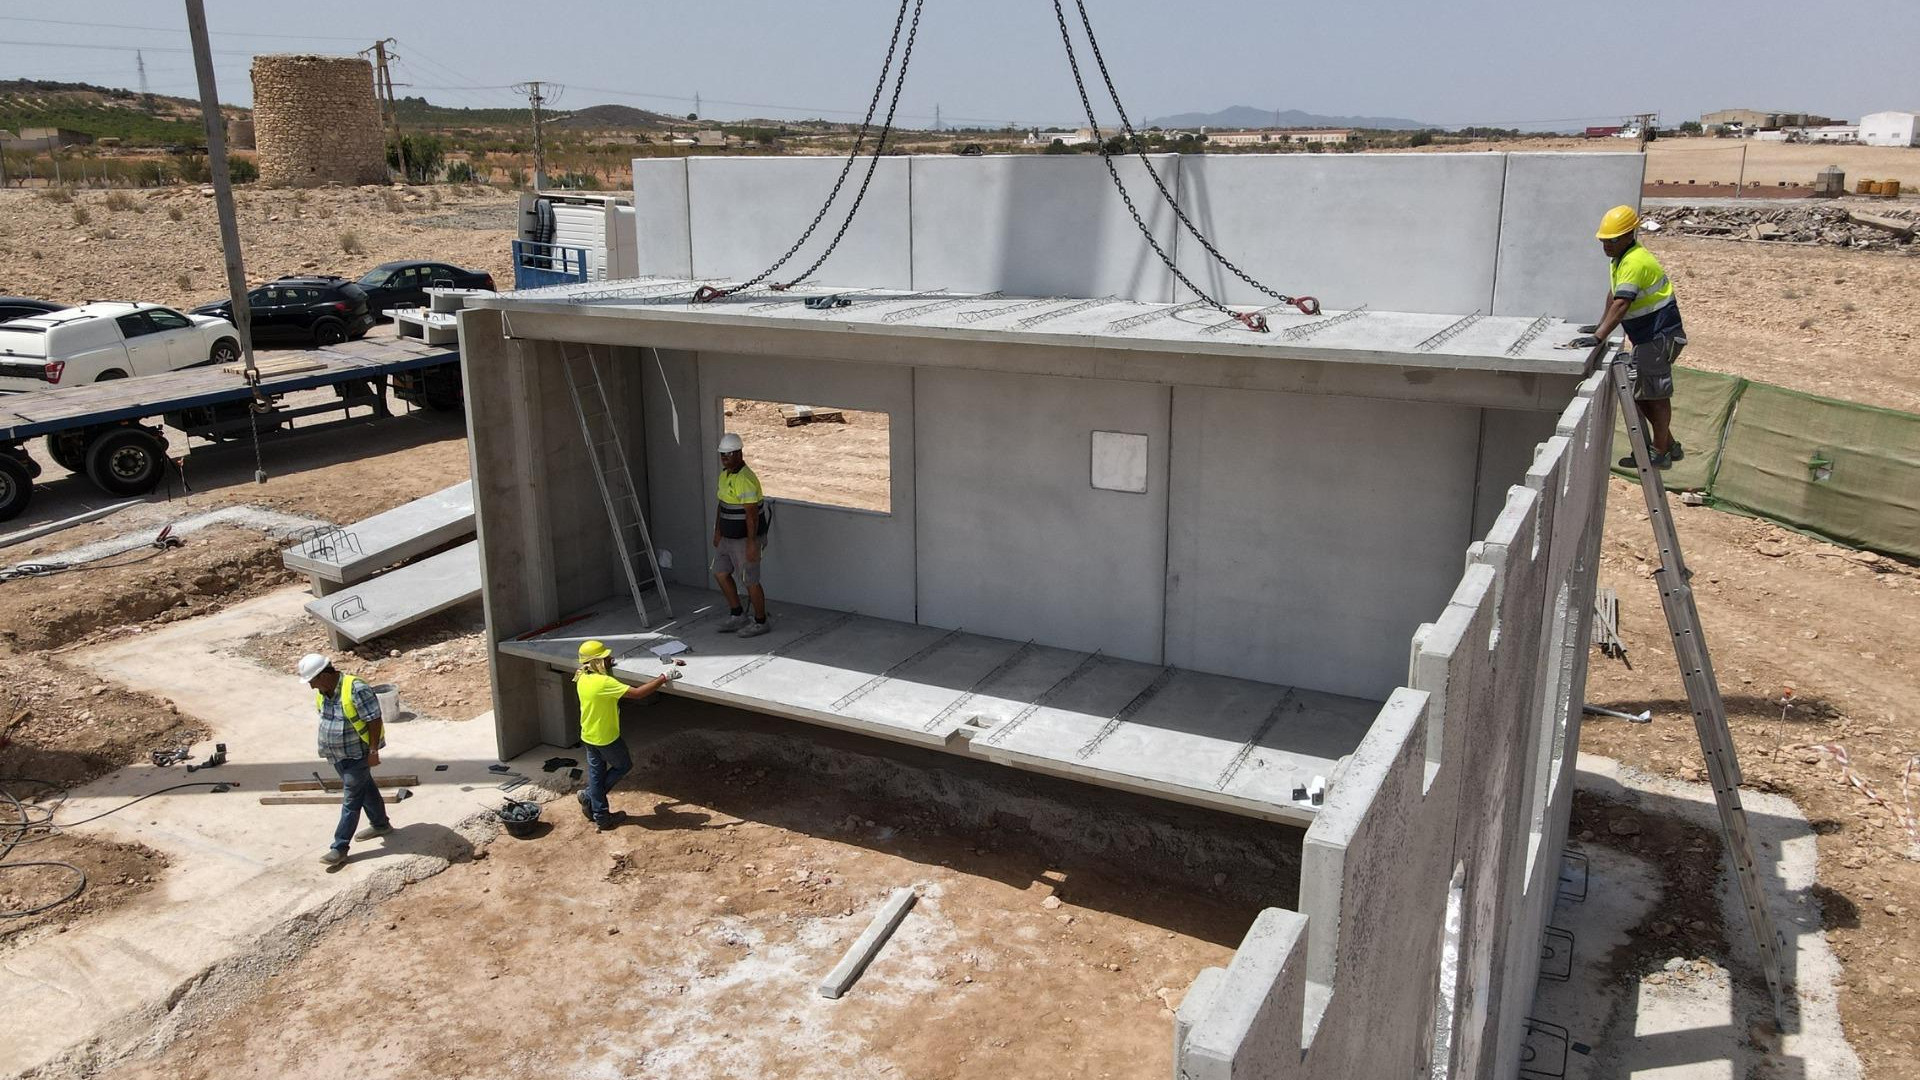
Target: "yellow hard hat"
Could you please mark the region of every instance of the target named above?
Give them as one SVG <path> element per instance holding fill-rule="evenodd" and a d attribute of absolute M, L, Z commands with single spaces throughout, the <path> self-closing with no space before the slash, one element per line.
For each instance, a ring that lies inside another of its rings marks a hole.
<path fill-rule="evenodd" d="M 1633 206 L 1621 205 L 1613 208 L 1605 213 L 1595 237 L 1603 240 L 1616 238 L 1635 231 L 1640 223 L 1640 218 Z"/>
<path fill-rule="evenodd" d="M 580 645 L 578 651 L 578 661 L 583 664 L 595 660 L 603 659 L 611 656 L 612 652 L 604 643 L 598 640 L 587 640 Z"/>

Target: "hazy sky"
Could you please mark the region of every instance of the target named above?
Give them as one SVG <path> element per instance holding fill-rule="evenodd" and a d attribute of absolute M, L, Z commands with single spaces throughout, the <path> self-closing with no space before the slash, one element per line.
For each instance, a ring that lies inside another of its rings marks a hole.
<path fill-rule="evenodd" d="M 1920 37 L 1920 1 L 1852 0 L 1840 8 L 1806 0 L 1685 0 L 1626 6 L 1544 0 L 1331 0 L 1310 4 L 1217 0 L 1087 0 L 1110 67 L 1133 119 L 1242 105 L 1323 113 L 1403 116 L 1449 126 L 1602 123 L 1636 111 L 1658 111 L 1667 125 L 1726 107 L 1803 110 L 1856 119 L 1865 111 L 1920 108 L 1920 72 L 1911 50 Z M 353 52 L 380 36 L 397 38 L 399 91 L 450 105 L 511 105 L 518 101 L 506 84 L 538 78 L 566 86 L 557 107 L 619 102 L 684 115 L 698 92 L 707 118 L 858 116 L 871 93 L 897 7 L 882 0 L 665 2 L 463 0 L 457 3 L 338 0 L 314 4 L 206 0 L 223 101 L 249 104 L 248 57 L 257 52 Z M 1048 0 L 927 0 L 900 113 L 908 124 L 927 126 L 937 104 L 948 123 L 1071 123 L 1080 111 Z M 183 5 L 171 0 L 77 0 L 39 5 L 0 3 L 0 76 L 48 78 L 137 87 L 134 47 L 142 47 L 153 91 L 193 95 Z"/>

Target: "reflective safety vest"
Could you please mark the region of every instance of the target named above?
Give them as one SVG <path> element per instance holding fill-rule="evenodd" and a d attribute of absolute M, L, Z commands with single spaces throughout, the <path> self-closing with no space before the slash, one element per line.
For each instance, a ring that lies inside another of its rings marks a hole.
<path fill-rule="evenodd" d="M 344 715 L 364 744 L 370 745 L 371 741 L 367 725 L 359 718 L 358 711 L 353 699 L 352 690 L 360 680 L 354 676 L 342 674 L 336 687 Z M 324 694 L 316 691 L 316 711 L 323 711 L 325 699 Z"/>
<path fill-rule="evenodd" d="M 1628 300 L 1629 306 L 1622 323 L 1630 339 L 1637 343 L 1659 336 L 1682 332 L 1673 284 L 1654 254 L 1637 244 L 1612 262 L 1610 273 L 1610 292 L 1613 297 Z"/>

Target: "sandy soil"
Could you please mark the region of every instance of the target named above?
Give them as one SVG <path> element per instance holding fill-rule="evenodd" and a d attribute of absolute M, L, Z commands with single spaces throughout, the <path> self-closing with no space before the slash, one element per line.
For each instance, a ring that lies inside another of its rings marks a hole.
<path fill-rule="evenodd" d="M 1850 251 L 1821 247 L 1797 248 L 1696 238 L 1651 237 L 1647 243 L 1673 277 L 1691 341 L 1681 361 L 1688 366 L 1738 375 L 1811 393 L 1920 413 L 1920 265 L 1904 254 Z"/>
<path fill-rule="evenodd" d="M 637 774 L 613 800 L 628 816 L 614 832 L 595 834 L 564 797 L 548 806 L 552 829 L 534 840 L 498 839 L 481 858 L 411 887 L 366 920 L 339 926 L 256 999 L 154 1059 L 102 1074 L 114 1077 L 334 1076 L 347 1063 L 367 1077 L 418 1076 L 419 1062 L 456 1076 L 591 1075 L 646 1077 L 1164 1077 L 1169 1071 L 1171 1012 L 1195 970 L 1225 961 L 1257 905 L 1143 879 L 1119 854 L 1062 862 L 1047 843 L 1011 824 L 967 830 L 927 803 L 878 802 L 765 758 L 652 761 L 640 750 Z M 821 999 L 814 988 L 892 888 L 912 884 L 921 898 L 872 966 L 842 1000 Z M 379 1023 L 341 1023 L 382 1001 Z"/>
<path fill-rule="evenodd" d="M 129 192 L 78 191 L 70 204 L 48 200 L 32 190 L 0 190 L 0 292 L 75 303 L 93 299 L 122 299 L 191 306 L 227 294 L 214 201 L 192 187 Z M 398 259 L 434 258 L 493 273 L 497 282 L 511 283 L 508 242 L 516 224 L 517 196 L 490 188 L 439 186 L 424 189 L 332 188 L 300 192 L 243 188 L 236 190 L 236 206 L 249 282 L 257 283 L 292 273 L 332 273 L 355 278 L 378 263 Z M 109 195 L 132 198 L 130 209 L 111 209 Z M 346 251 L 347 233 L 361 253 Z M 76 209 L 89 220 L 78 223 Z"/>
<path fill-rule="evenodd" d="M 743 437 L 745 455 L 768 496 L 885 512 L 890 511 L 890 434 L 888 414 L 842 409 L 843 421 L 788 426 L 776 403 L 730 398 L 726 403 L 727 428 Z"/>

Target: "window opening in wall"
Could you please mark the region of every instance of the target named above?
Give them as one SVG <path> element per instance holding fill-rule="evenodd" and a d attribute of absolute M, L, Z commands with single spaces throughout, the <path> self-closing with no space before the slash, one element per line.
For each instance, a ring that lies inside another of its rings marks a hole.
<path fill-rule="evenodd" d="M 891 509 L 890 416 L 883 412 L 729 397 L 723 400 L 723 429 L 742 436 L 744 459 L 760 480 L 764 495 L 773 499 L 889 514 Z"/>

